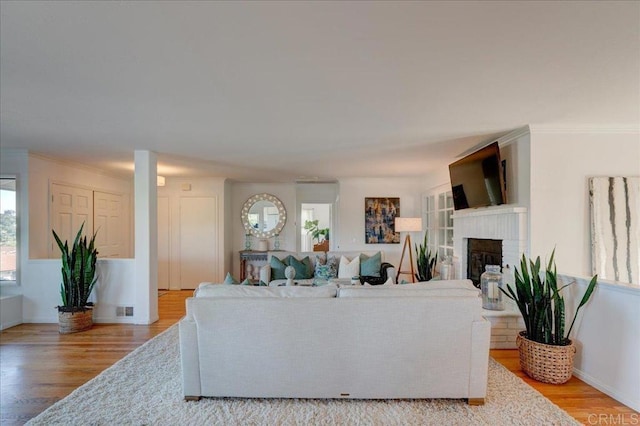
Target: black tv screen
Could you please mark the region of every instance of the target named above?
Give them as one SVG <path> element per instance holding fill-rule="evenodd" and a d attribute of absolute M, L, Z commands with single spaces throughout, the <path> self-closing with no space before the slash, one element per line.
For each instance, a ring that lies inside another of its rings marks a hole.
<path fill-rule="evenodd" d="M 506 194 L 504 182 L 503 167 L 500 156 L 498 142 L 495 142 L 449 165 L 449 169 L 455 210 L 505 204 L 506 200 Z"/>

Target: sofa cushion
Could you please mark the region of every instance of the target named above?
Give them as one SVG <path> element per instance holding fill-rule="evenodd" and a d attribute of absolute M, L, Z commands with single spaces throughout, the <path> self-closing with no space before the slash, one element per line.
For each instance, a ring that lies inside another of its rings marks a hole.
<path fill-rule="evenodd" d="M 308 279 L 313 277 L 313 273 L 314 271 L 310 260 L 308 256 L 300 260 L 296 259 L 295 257 L 290 255 L 285 259 L 285 263 L 294 268 L 296 272 L 295 274 L 295 278 L 300 279 Z"/>
<path fill-rule="evenodd" d="M 340 257 L 340 262 L 338 272 L 338 278 L 351 278 L 360 275 L 360 257 L 358 256 L 354 257 L 350 262 L 345 256 Z"/>
<path fill-rule="evenodd" d="M 359 275 L 363 276 L 380 277 L 381 261 L 381 251 L 372 256 L 369 256 L 365 254 L 360 254 L 360 271 Z"/>
<path fill-rule="evenodd" d="M 242 286 L 230 285 L 211 284 L 198 287 L 194 295 L 196 297 L 215 297 L 220 298 L 243 297 L 336 297 L 337 293 L 337 287 L 330 285 L 319 287 L 298 287 L 296 286 L 286 287 Z"/>
<path fill-rule="evenodd" d="M 286 260 L 281 260 L 275 256 L 272 256 L 270 260 L 271 274 L 271 280 L 280 279 L 286 279 L 284 271 L 288 264 Z"/>
<path fill-rule="evenodd" d="M 472 281 L 468 279 L 461 279 L 459 280 L 434 280 L 422 282 L 418 282 L 409 286 L 409 287 L 414 286 L 418 288 L 435 289 L 452 289 L 456 288 L 463 289 L 477 290 L 477 287 L 474 286 Z"/>
<path fill-rule="evenodd" d="M 440 297 L 444 296 L 461 297 L 479 297 L 480 291 L 471 284 L 472 289 L 465 285 L 462 279 L 457 282 L 450 282 L 446 284 L 436 285 L 432 287 L 420 284 L 428 284 L 426 283 L 402 285 L 355 286 L 340 288 L 338 297 Z"/>

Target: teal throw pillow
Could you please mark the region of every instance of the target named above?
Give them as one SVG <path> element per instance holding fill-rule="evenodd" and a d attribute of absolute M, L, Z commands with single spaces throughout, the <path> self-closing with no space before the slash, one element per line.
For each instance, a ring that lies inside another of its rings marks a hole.
<path fill-rule="evenodd" d="M 279 280 L 286 279 L 284 271 L 288 264 L 287 260 L 282 261 L 275 256 L 272 256 L 270 261 L 271 273 L 271 280 Z"/>
<path fill-rule="evenodd" d="M 246 280 L 242 281 L 242 283 L 239 284 L 241 285 L 252 285 L 250 281 L 248 280 L 250 279 L 245 279 Z"/>
<path fill-rule="evenodd" d="M 308 257 L 304 258 L 303 260 L 299 260 L 294 257 L 290 255 L 285 261 L 291 266 L 295 269 L 295 279 L 308 279 L 313 277 L 313 275 L 311 267 L 311 263 Z"/>
<path fill-rule="evenodd" d="M 229 273 L 227 273 L 225 280 L 224 279 L 223 284 L 239 284 L 239 282 Z"/>
<path fill-rule="evenodd" d="M 308 256 L 306 256 L 306 257 L 302 259 L 303 264 L 307 267 L 307 271 L 306 273 L 307 279 L 312 278 L 313 278 L 314 274 L 314 268 L 313 264 Z"/>
<path fill-rule="evenodd" d="M 363 276 L 380 277 L 381 261 L 381 252 L 379 252 L 374 255 L 370 257 L 361 253 L 360 257 L 360 275 Z"/>

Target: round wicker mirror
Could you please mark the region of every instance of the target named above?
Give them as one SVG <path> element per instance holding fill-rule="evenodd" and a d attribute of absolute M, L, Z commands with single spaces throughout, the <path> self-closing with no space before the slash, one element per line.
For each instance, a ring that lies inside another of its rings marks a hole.
<path fill-rule="evenodd" d="M 264 193 L 251 196 L 244 204 L 241 211 L 241 219 L 246 232 L 258 238 L 269 238 L 279 234 L 282 230 L 286 222 L 286 211 L 281 201 L 273 195 Z"/>

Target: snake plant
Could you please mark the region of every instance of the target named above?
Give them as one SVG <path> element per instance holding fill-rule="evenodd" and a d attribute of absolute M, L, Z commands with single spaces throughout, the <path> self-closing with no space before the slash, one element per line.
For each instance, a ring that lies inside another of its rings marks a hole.
<path fill-rule="evenodd" d="M 54 230 L 52 230 L 55 239 L 61 252 L 62 266 L 62 281 L 60 290 L 62 301 L 62 305 L 58 306 L 58 310 L 64 312 L 73 312 L 87 309 L 91 304 L 88 299 L 92 291 L 97 280 L 96 271 L 96 263 L 98 252 L 95 246 L 96 233 L 87 244 L 87 237 L 82 237 L 83 223 L 78 232 L 74 241 L 73 246 L 69 247 L 67 240 L 63 244 L 61 240 Z"/>
<path fill-rule="evenodd" d="M 423 243 L 419 245 L 415 244 L 417 271 L 415 275 L 419 282 L 431 280 L 435 274 L 435 268 L 437 261 L 437 251 L 433 257 L 431 251 L 427 247 L 427 235 L 425 232 Z"/>
<path fill-rule="evenodd" d="M 558 288 L 557 272 L 554 260 L 555 249 L 552 253 L 543 277 L 540 272 L 540 257 L 538 256 L 535 261 L 529 260 L 523 255 L 520 264 L 520 271 L 515 267 L 515 291 L 509 286 L 500 289 L 506 296 L 515 301 L 523 317 L 526 329 L 526 337 L 530 340 L 545 344 L 562 346 L 570 344 L 569 336 L 574 325 L 578 312 L 582 306 L 586 304 L 594 291 L 597 281 L 597 274 L 592 278 L 577 308 L 568 331 L 565 334 L 565 303 L 560 291 L 576 282 L 575 281 Z"/>

